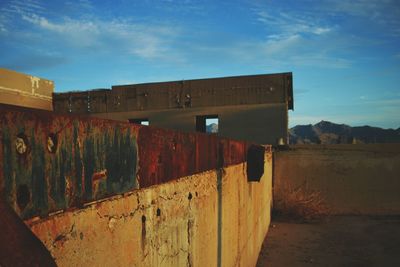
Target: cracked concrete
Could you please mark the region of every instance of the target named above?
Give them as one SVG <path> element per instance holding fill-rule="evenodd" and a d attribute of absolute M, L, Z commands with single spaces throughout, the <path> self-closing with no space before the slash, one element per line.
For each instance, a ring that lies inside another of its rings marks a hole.
<path fill-rule="evenodd" d="M 267 231 L 270 219 L 269 215 L 272 195 L 271 182 L 271 161 L 268 155 L 265 162 L 265 172 L 260 182 L 247 182 L 246 173 L 242 171 L 246 162 L 224 168 L 221 190 L 222 215 L 218 222 L 218 211 L 217 172 L 213 170 L 186 177 L 170 182 L 144 189 L 137 190 L 87 205 L 83 209 L 64 212 L 39 220 L 25 222 L 49 250 L 59 266 L 202 266 L 217 266 L 217 247 L 221 245 L 221 266 L 254 266 L 263 240 Z M 221 223 L 221 239 L 218 243 L 218 224 Z"/>

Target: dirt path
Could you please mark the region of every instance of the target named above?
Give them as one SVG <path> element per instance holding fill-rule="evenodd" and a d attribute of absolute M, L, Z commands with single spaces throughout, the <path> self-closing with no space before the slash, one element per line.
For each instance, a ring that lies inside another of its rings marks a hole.
<path fill-rule="evenodd" d="M 364 267 L 369 266 L 400 266 L 400 216 L 371 217 L 371 216 L 335 216 L 329 218 L 326 222 L 302 224 L 296 223 L 272 221 L 267 237 L 264 242 L 262 248 L 258 261 L 257 266 L 264 266 L 277 267 L 286 266 L 290 267 L 303 266 L 348 266 L 355 267 L 360 266 Z"/>

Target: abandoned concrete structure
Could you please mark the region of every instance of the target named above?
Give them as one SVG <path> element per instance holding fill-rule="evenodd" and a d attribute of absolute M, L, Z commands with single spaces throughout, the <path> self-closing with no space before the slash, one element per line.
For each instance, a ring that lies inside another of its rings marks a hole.
<path fill-rule="evenodd" d="M 48 110 L 52 110 L 53 107 L 52 98 L 54 87 L 53 81 L 25 74 L 2 68 L 0 68 L 0 103 L 7 104 L 16 105 L 33 108 Z"/>
<path fill-rule="evenodd" d="M 113 86 L 111 90 L 105 89 L 77 92 L 58 93 L 54 94 L 54 111 L 63 113 L 86 114 L 97 117 L 137 123 L 146 122 L 153 126 L 174 129 L 187 132 L 199 131 L 206 132 L 206 119 L 218 119 L 218 134 L 221 136 L 263 144 L 271 144 L 276 145 L 279 141 L 287 144 L 288 134 L 288 109 L 293 109 L 293 96 L 292 73 L 273 74 L 244 76 L 165 82 Z"/>
<path fill-rule="evenodd" d="M 234 119 L 248 127 L 257 127 L 259 118 L 270 118 L 272 132 L 266 132 L 263 124 L 257 132 L 249 129 L 248 134 L 254 133 L 272 139 L 286 133 L 288 109 L 293 108 L 291 74 L 281 74 L 211 79 L 212 88 L 232 88 L 229 95 L 227 90 L 196 91 L 205 80 L 114 87 L 110 90 L 57 94 L 54 106 L 57 110 L 80 114 L 59 114 L 49 111 L 30 108 L 30 98 L 36 99 L 42 83 L 29 76 L 9 72 L 21 79 L 0 79 L 1 86 L 0 103 L 8 103 L 11 93 L 24 100 L 0 105 L 0 266 L 127 266 L 255 266 L 262 243 L 269 229 L 272 204 L 279 206 L 279 199 L 293 199 L 293 188 L 300 188 L 306 197 L 320 191 L 321 197 L 333 214 L 400 215 L 399 177 L 400 167 L 400 144 L 393 144 L 321 146 L 317 145 L 291 146 L 289 150 L 281 151 L 249 142 L 234 140 L 211 134 L 189 133 L 129 123 L 149 119 L 151 126 L 158 120 L 162 127 L 162 112 L 171 114 L 172 118 L 185 118 L 178 126 L 190 130 L 209 116 L 219 115 L 221 134 L 244 135 L 244 130 L 234 128 Z M 234 94 L 233 84 L 238 87 L 253 84 L 265 98 L 253 96 L 251 89 L 241 97 Z M 98 115 L 119 120 L 113 121 L 92 117 Z M 169 84 L 175 91 L 164 90 L 162 84 Z M 264 115 L 270 111 L 280 116 Z M 166 98 L 156 96 L 163 91 Z M 158 109 L 148 110 L 154 104 Z M 270 93 L 262 91 L 269 87 Z"/>

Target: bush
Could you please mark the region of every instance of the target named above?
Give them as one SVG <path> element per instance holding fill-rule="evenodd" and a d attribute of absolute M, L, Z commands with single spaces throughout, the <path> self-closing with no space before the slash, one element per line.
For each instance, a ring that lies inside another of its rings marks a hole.
<path fill-rule="evenodd" d="M 300 185 L 299 187 L 295 188 L 287 183 L 275 194 L 273 211 L 273 215 L 279 218 L 304 222 L 308 222 L 317 221 L 326 218 L 330 213 L 329 208 L 328 208 L 320 191 L 310 191 L 306 190 L 304 185 Z"/>

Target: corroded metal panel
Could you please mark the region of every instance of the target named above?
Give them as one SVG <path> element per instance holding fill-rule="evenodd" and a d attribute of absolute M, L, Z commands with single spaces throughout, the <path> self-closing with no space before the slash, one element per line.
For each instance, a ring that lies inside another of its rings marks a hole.
<path fill-rule="evenodd" d="M 37 215 L 45 215 L 54 211 L 80 206 L 84 203 L 107 196 L 128 191 L 138 187 L 136 178 L 137 154 L 137 146 L 136 142 L 138 126 L 121 123 L 83 117 L 56 115 L 50 112 L 0 105 L 0 182 L 8 201 L 23 219 Z"/>
<path fill-rule="evenodd" d="M 246 155 L 247 143 L 218 137 L 215 135 L 211 135 L 199 133 L 182 133 L 171 130 L 148 127 L 142 127 L 139 131 L 138 141 L 139 153 L 139 169 L 138 173 L 140 186 L 145 187 L 170 181 L 177 178 L 205 171 L 236 164 L 246 161 Z"/>
<path fill-rule="evenodd" d="M 171 130 L 143 126 L 121 122 L 78 116 L 59 115 L 50 112 L 0 105 L 0 189 L 4 190 L 7 200 L 23 219 L 38 215 L 43 216 L 55 211 L 79 207 L 88 202 L 110 196 L 127 192 L 137 188 L 142 188 L 167 182 L 182 177 L 205 171 L 245 162 L 248 143 L 200 133 L 183 133 Z"/>

